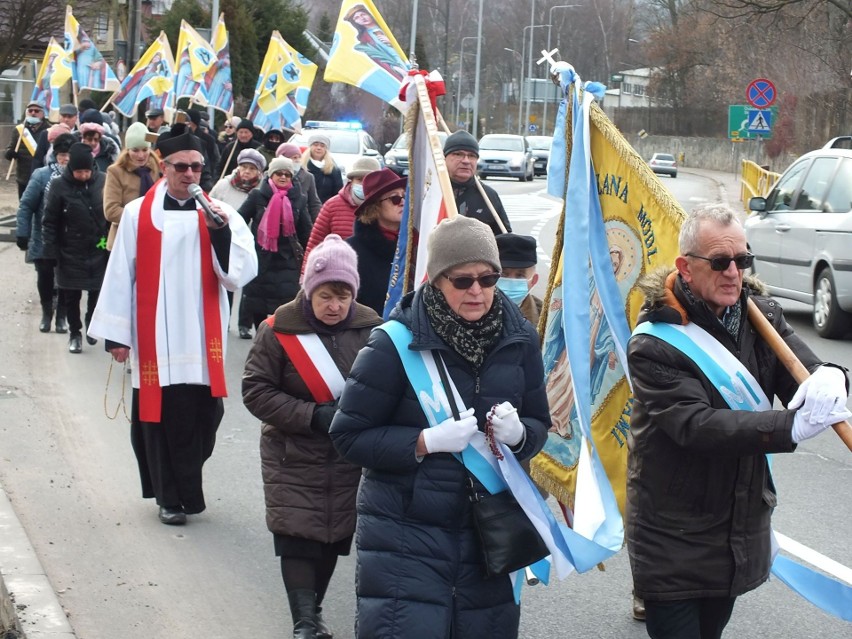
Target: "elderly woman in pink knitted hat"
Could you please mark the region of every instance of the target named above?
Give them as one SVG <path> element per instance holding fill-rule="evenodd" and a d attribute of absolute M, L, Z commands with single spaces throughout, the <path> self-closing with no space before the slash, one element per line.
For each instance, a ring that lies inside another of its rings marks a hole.
<path fill-rule="evenodd" d="M 343 385 L 358 351 L 364 346 L 372 328 L 382 321 L 372 310 L 354 301 L 360 283 L 355 252 L 337 235 L 331 234 L 313 250 L 307 261 L 301 289 L 293 301 L 282 306 L 260 326 L 244 367 L 242 390 L 243 400 L 249 411 L 262 421 L 260 450 L 268 529 L 272 532 L 293 619 L 295 638 L 331 638 L 332 634 L 322 617 L 322 603 L 339 556 L 349 554 L 356 525 L 355 502 L 361 469 L 343 461 L 333 447 L 328 432 Z"/>

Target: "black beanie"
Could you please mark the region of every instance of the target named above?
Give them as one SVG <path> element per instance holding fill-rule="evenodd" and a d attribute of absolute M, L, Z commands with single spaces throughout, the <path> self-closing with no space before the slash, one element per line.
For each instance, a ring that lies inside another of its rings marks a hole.
<path fill-rule="evenodd" d="M 79 101 L 78 106 L 78 112 L 81 113 L 85 112 L 86 110 L 93 109 L 97 110 L 98 108 L 97 104 L 92 100 L 87 98 Z"/>
<path fill-rule="evenodd" d="M 71 133 L 65 133 L 56 137 L 53 142 L 52 145 L 54 156 L 59 153 L 69 153 L 70 148 L 76 141 L 74 137 Z"/>
<path fill-rule="evenodd" d="M 70 156 L 68 166 L 69 171 L 84 170 L 92 170 L 94 164 L 91 147 L 82 143 L 74 143 L 70 148 L 69 152 Z"/>
<path fill-rule="evenodd" d="M 247 119 L 243 118 L 240 122 L 236 128 L 236 130 L 243 129 L 247 129 L 251 131 L 253 135 L 255 129 L 252 121 Z"/>
<path fill-rule="evenodd" d="M 467 151 L 472 152 L 479 156 L 479 147 L 476 139 L 469 133 L 463 130 L 459 130 L 448 136 L 444 145 L 444 155 L 446 156 L 453 152 L 462 151 Z"/>

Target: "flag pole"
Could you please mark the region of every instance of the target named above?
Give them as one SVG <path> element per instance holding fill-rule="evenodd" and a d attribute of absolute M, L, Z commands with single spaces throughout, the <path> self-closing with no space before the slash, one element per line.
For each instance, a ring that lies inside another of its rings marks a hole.
<path fill-rule="evenodd" d="M 14 156 L 10 162 L 10 164 L 5 178 L 7 182 L 10 178 L 11 173 L 16 163 L 17 158 Z M 19 151 L 22 139 L 22 135 L 19 134 L 19 137 L 16 145 L 14 151 L 17 156 L 18 151 Z"/>
<path fill-rule="evenodd" d="M 797 383 L 801 383 L 810 376 L 809 372 L 796 356 L 790 347 L 780 336 L 772 325 L 760 311 L 752 299 L 748 299 L 748 318 L 761 336 L 767 343 Z M 835 423 L 832 427 L 851 452 L 852 450 L 852 427 L 845 421 Z"/>
<path fill-rule="evenodd" d="M 219 180 L 223 179 L 230 163 L 233 157 L 237 144 L 237 140 L 236 135 L 233 141 L 233 145 L 227 160 L 223 166 L 223 170 L 220 176 Z"/>

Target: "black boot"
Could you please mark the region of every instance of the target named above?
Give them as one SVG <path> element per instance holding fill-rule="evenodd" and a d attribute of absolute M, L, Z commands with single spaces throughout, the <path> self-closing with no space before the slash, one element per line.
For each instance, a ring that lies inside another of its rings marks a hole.
<path fill-rule="evenodd" d="M 292 591 L 288 592 L 288 598 L 294 625 L 293 634 L 293 639 L 316 639 L 317 635 L 316 616 L 316 592 L 306 589 L 297 589 Z"/>
<path fill-rule="evenodd" d="M 51 308 L 47 308 L 43 307 L 42 312 L 42 317 L 40 322 L 39 327 L 40 332 L 45 333 L 50 332 L 53 313 Z"/>
<path fill-rule="evenodd" d="M 65 308 L 59 308 L 56 309 L 55 330 L 56 333 L 63 333 L 63 334 L 68 332 L 68 325 Z"/>
<path fill-rule="evenodd" d="M 316 639 L 333 639 L 333 632 L 325 621 L 322 616 L 322 607 L 319 605 L 316 606 Z"/>

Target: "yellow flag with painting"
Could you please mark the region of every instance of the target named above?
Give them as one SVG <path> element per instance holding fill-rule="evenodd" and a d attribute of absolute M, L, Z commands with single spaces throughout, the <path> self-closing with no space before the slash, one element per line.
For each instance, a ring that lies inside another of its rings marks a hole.
<path fill-rule="evenodd" d="M 551 151 L 548 192 L 567 199 L 554 250 L 554 266 L 539 328 L 543 335 L 543 354 L 553 425 L 544 449 L 531 463 L 531 474 L 536 481 L 573 510 L 575 506 L 581 447 L 586 439 L 580 420 L 589 420 L 593 452 L 605 472 L 619 510 L 623 514 L 626 496 L 627 440 L 633 399 L 625 367 L 627 342 L 645 298 L 636 284 L 643 275 L 661 265 L 672 266 L 678 253 L 679 226 L 685 214 L 680 206 L 590 96 L 573 104 L 569 92 L 588 94 L 592 90 L 563 77 L 563 89 L 570 98 L 563 101 Z M 583 157 L 584 151 L 575 120 L 586 117 L 589 158 Z M 587 195 L 578 197 L 574 172 L 588 170 Z M 580 333 L 584 335 L 573 350 L 566 345 Z M 580 370 L 584 379 L 578 386 L 571 372 Z M 585 238 L 579 230 L 581 223 L 588 229 Z M 580 325 L 571 325 L 581 315 Z"/>
<path fill-rule="evenodd" d="M 35 80 L 31 97 L 31 101 L 39 102 L 43 107 L 47 118 L 52 121 L 58 121 L 60 104 L 60 90 L 72 77 L 71 61 L 68 54 L 55 38 L 51 37 L 37 76 Z"/>
<path fill-rule="evenodd" d="M 341 82 L 356 86 L 372 94 L 402 111 L 405 103 L 398 98 L 400 90 L 409 68 L 408 60 L 374 4 L 371 0 L 343 0 L 324 77 L 326 82 Z"/>

